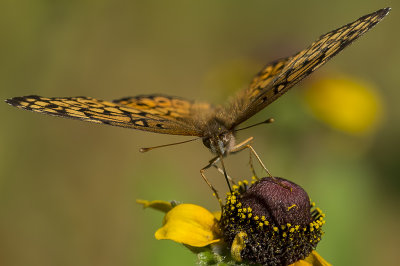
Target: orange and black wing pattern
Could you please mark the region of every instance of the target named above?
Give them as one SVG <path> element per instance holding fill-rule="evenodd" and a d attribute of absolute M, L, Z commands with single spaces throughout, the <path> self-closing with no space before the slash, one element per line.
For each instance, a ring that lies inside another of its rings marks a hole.
<path fill-rule="evenodd" d="M 350 44 L 357 39 L 383 19 L 389 12 L 391 8 L 385 8 L 364 16 L 355 21 L 323 35 L 307 48 L 290 57 L 276 61 L 268 65 L 258 73 L 251 83 L 248 89 L 241 93 L 234 102 L 235 108 L 240 110 L 233 124 L 235 126 L 241 123 L 273 102 L 287 91 L 293 86 L 320 67 Z"/>
<path fill-rule="evenodd" d="M 70 118 L 96 123 L 123 127 L 159 133 L 176 135 L 201 136 L 200 132 L 186 124 L 175 119 L 175 113 L 173 115 L 166 110 L 163 111 L 161 106 L 158 106 L 158 111 L 156 112 L 151 108 L 150 99 L 147 101 L 147 105 L 136 104 L 124 105 L 121 100 L 114 103 L 112 102 L 100 100 L 88 97 L 61 97 L 49 98 L 33 95 L 29 96 L 17 97 L 5 100 L 8 104 L 23 109 L 46 114 L 63 117 Z"/>
<path fill-rule="evenodd" d="M 192 101 L 177 97 L 158 94 L 152 94 L 150 95 L 140 95 L 132 97 L 127 97 L 113 101 L 113 103 L 136 109 L 144 110 L 149 113 L 161 117 L 171 120 L 178 120 L 183 118 L 187 118 L 191 114 L 193 103 Z"/>

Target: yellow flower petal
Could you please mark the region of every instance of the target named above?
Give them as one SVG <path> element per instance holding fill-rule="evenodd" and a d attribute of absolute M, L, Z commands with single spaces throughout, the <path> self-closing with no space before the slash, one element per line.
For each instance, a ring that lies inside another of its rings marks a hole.
<path fill-rule="evenodd" d="M 156 239 L 166 239 L 196 247 L 203 247 L 210 244 L 215 243 L 220 241 L 217 231 L 217 221 L 213 214 L 204 208 L 200 206 L 192 204 L 180 204 L 172 209 L 165 215 L 162 227 L 156 231 L 155 235 Z"/>
<path fill-rule="evenodd" d="M 305 94 L 306 100 L 314 115 L 332 127 L 339 130 L 355 135 L 361 135 L 369 132 L 374 128 L 381 117 L 382 113 L 382 104 L 379 95 L 377 95 L 373 86 L 350 78 L 339 78 L 335 79 L 324 79 L 317 82 L 307 89 Z"/>
<path fill-rule="evenodd" d="M 139 200 L 136 200 L 137 203 L 143 205 L 143 208 L 147 208 L 149 207 L 163 212 L 166 213 L 172 209 L 173 208 L 170 202 L 158 200 L 153 201 L 143 200 L 137 199 Z"/>
<path fill-rule="evenodd" d="M 316 251 L 312 251 L 310 255 L 304 260 L 301 260 L 290 265 L 291 266 L 331 266 L 331 264 L 330 264 L 323 259 Z"/>

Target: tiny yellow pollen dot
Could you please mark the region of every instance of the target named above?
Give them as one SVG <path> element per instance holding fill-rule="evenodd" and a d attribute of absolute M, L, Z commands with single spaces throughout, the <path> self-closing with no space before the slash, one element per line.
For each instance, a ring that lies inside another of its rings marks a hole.
<path fill-rule="evenodd" d="M 269 225 L 269 222 L 268 221 L 264 221 L 265 226 L 266 225 Z"/>
<path fill-rule="evenodd" d="M 273 229 L 276 233 L 278 231 L 278 227 L 273 227 Z"/>
<path fill-rule="evenodd" d="M 263 227 L 263 223 L 259 223 L 259 226 L 262 227 Z"/>

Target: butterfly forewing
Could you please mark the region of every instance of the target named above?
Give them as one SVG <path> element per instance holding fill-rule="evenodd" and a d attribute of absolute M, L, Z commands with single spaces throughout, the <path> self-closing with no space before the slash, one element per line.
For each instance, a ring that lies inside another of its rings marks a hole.
<path fill-rule="evenodd" d="M 240 94 L 239 97 L 249 97 L 244 101 L 239 99 L 233 103 L 237 105 L 243 105 L 235 107 L 241 110 L 237 115 L 237 119 L 233 122 L 233 126 L 238 125 L 274 101 L 286 92 L 293 86 L 301 80 L 323 65 L 330 59 L 379 22 L 391 9 L 386 8 L 362 17 L 355 21 L 342 27 L 323 35 L 306 49 L 301 51 L 293 56 L 279 60 L 267 65 L 253 80 L 249 87 L 244 94 Z"/>
<path fill-rule="evenodd" d="M 77 119 L 90 122 L 105 124 L 148 131 L 160 133 L 179 135 L 197 136 L 201 133 L 183 123 L 168 117 L 167 115 L 161 116 L 151 112 L 147 108 L 140 109 L 139 105 L 134 108 L 120 104 L 96 99 L 87 97 L 68 97 L 48 98 L 32 95 L 33 96 L 17 97 L 7 100 L 6 102 L 16 107 L 32 111 L 51 115 Z"/>
<path fill-rule="evenodd" d="M 187 100 L 179 97 L 163 95 L 159 94 L 153 94 L 149 95 L 142 95 L 131 97 L 127 97 L 113 101 L 114 103 L 122 105 L 141 110 L 145 110 L 151 114 L 166 118 L 167 119 L 178 120 L 190 116 L 192 109 L 193 101 Z"/>
<path fill-rule="evenodd" d="M 113 102 L 104 101 L 86 97 L 48 98 L 37 96 L 18 97 L 6 100 L 9 104 L 24 109 L 47 114 L 92 122 L 167 134 L 195 136 L 206 138 L 218 138 L 222 133 L 226 134 L 225 130 L 233 132 L 236 126 L 249 118 L 277 99 L 294 85 L 317 69 L 380 21 L 389 12 L 390 8 L 376 11 L 338 29 L 323 35 L 306 49 L 301 51 L 293 56 L 278 60 L 269 64 L 256 75 L 248 89 L 241 92 L 227 107 L 223 106 L 214 107 L 206 103 L 197 103 L 177 97 L 156 94 L 122 98 Z"/>

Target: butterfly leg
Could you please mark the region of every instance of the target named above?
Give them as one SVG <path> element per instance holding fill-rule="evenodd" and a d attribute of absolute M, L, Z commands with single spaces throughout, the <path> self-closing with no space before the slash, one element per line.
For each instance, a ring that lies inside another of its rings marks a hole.
<path fill-rule="evenodd" d="M 217 199 L 222 209 L 223 205 L 222 206 L 222 202 L 217 191 L 209 181 L 204 174 L 204 171 L 209 168 L 217 162 L 218 162 L 220 158 L 221 157 L 217 156 L 215 157 L 209 161 L 209 164 L 200 170 L 200 173 L 202 177 L 207 184 L 213 192 L 213 193 Z"/>
<path fill-rule="evenodd" d="M 259 180 L 259 177 L 258 177 L 256 172 L 254 168 L 252 154 L 251 150 L 249 153 L 249 163 L 251 171 L 253 175 L 256 180 Z"/>
<path fill-rule="evenodd" d="M 219 172 L 223 175 L 225 175 L 223 169 L 222 169 L 219 167 L 214 163 L 213 165 L 218 171 Z M 234 185 L 236 184 L 234 180 L 228 175 L 227 176 L 228 180 Z"/>
<path fill-rule="evenodd" d="M 255 138 L 251 137 L 238 144 L 233 147 L 234 150 L 230 152 L 233 153 L 238 152 L 245 148 L 244 146 L 249 143 Z M 255 171 L 253 163 L 252 154 L 251 150 L 250 149 L 249 158 L 249 163 L 251 171 L 253 175 L 257 180 L 259 179 Z"/>
<path fill-rule="evenodd" d="M 264 164 L 254 149 L 249 143 L 253 140 L 253 137 L 251 137 L 234 146 L 230 152 L 231 153 L 236 153 L 243 150 L 247 148 L 248 149 L 250 150 L 250 165 L 253 173 L 256 177 L 252 161 L 252 157 L 251 154 L 253 154 L 256 158 L 262 167 L 271 178 L 272 176 L 271 174 Z"/>
<path fill-rule="evenodd" d="M 253 147 L 249 144 L 248 144 L 253 138 L 254 137 L 250 137 L 250 138 L 235 146 L 233 148 L 231 151 L 231 153 L 235 153 L 243 150 L 247 148 L 250 150 L 250 154 L 252 153 L 257 159 L 260 164 L 267 173 L 269 176 L 271 178 L 280 185 L 285 188 L 291 191 L 292 191 L 292 188 L 284 184 L 283 184 L 274 177 L 273 177 L 269 171 L 265 166 L 256 152 Z"/>

